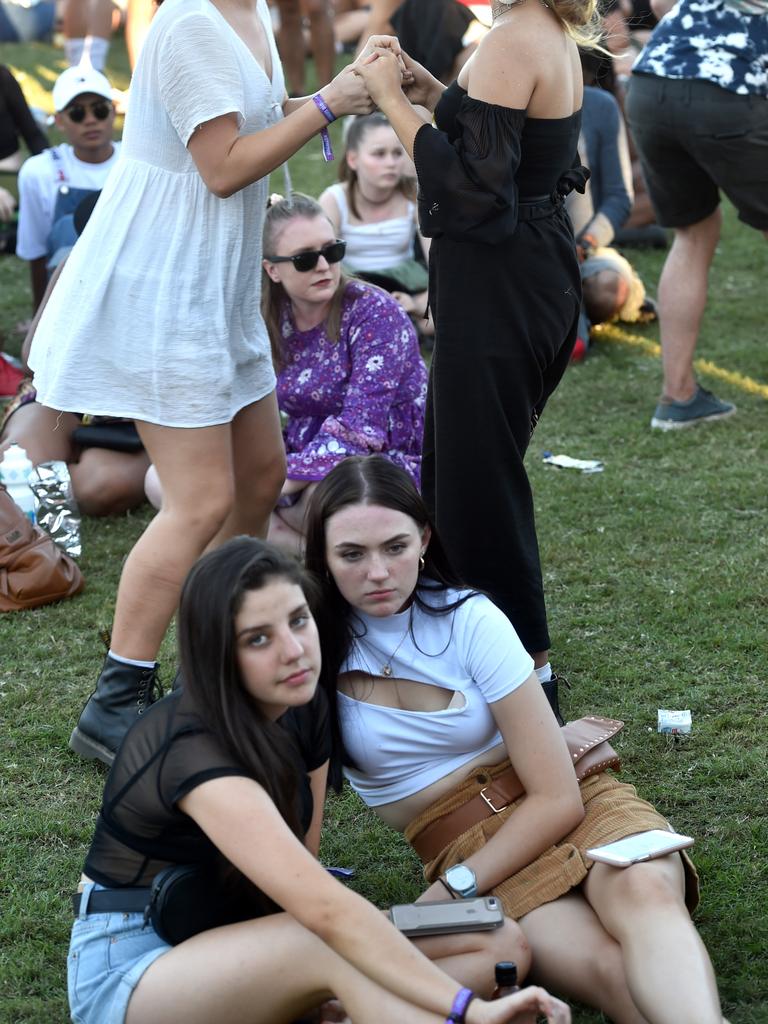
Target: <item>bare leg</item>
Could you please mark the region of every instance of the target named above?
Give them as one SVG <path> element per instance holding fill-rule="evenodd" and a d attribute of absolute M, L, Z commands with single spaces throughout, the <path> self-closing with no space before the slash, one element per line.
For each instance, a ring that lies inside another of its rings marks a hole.
<path fill-rule="evenodd" d="M 311 51 L 315 63 L 317 86 L 319 88 L 329 83 L 333 77 L 335 54 L 335 44 L 332 17 L 330 9 L 330 0 L 302 0 L 302 8 L 309 21 Z"/>
<path fill-rule="evenodd" d="M 493 931 L 430 937 L 414 940 L 414 944 L 431 960 L 462 985 L 471 989 L 484 998 L 490 998 L 495 986 L 494 968 L 496 963 L 502 961 L 514 961 L 518 968 L 518 975 L 521 980 L 527 976 L 531 966 L 531 949 L 520 927 L 513 921 L 506 919 L 502 927 Z"/>
<path fill-rule="evenodd" d="M 80 420 L 73 413 L 61 413 L 33 401 L 21 406 L 12 414 L 0 437 L 0 443 L 4 446 L 10 443 L 18 444 L 25 449 L 34 465 L 40 462 L 60 460 L 70 463 L 74 454 L 71 438 L 73 430 L 80 425 Z"/>
<path fill-rule="evenodd" d="M 637 1008 L 627 987 L 621 947 L 606 931 L 580 892 L 572 892 L 525 915 L 519 922 L 532 950 L 533 966 L 529 980 L 550 989 L 562 998 L 573 999 L 602 1011 L 616 1024 L 648 1024 Z"/>
<path fill-rule="evenodd" d="M 585 895 L 606 930 L 621 946 L 628 988 L 636 1005 L 651 1024 L 721 1024 L 722 1016 L 714 973 L 707 951 L 690 918 L 683 899 L 683 869 L 680 857 L 675 854 L 620 870 L 600 863 L 593 866 L 584 885 Z"/>
<path fill-rule="evenodd" d="M 119 587 L 111 647 L 120 656 L 143 661 L 154 661 L 177 603 L 180 586 L 189 569 L 221 527 L 231 509 L 234 496 L 230 425 L 184 430 L 138 422 L 137 427 L 157 471 L 163 488 L 163 506 L 132 550 L 125 563 Z"/>
<path fill-rule="evenodd" d="M 129 57 L 130 67 L 134 70 L 142 46 L 156 9 L 155 3 L 151 0 L 128 0 L 125 30 L 125 39 Z"/>
<path fill-rule="evenodd" d="M 693 361 L 700 326 L 707 300 L 708 273 L 720 235 L 721 213 L 719 208 L 706 219 L 688 227 L 675 229 L 674 240 L 661 273 L 658 291 L 659 315 L 664 379 L 663 388 L 664 395 L 677 401 L 686 401 L 693 397 L 696 390 Z"/>
<path fill-rule="evenodd" d="M 89 448 L 82 451 L 79 461 L 69 466 L 74 494 L 81 511 L 86 515 L 95 516 L 119 515 L 142 504 L 145 500 L 144 480 L 149 464 L 148 456 L 143 452 L 131 453 L 95 448 Z"/>
<path fill-rule="evenodd" d="M 300 4 L 299 0 L 277 0 L 280 17 L 280 27 L 277 40 L 288 83 L 289 92 L 293 95 L 304 95 L 306 91 L 304 64 L 305 60 L 305 52 Z"/>
<path fill-rule="evenodd" d="M 233 505 L 223 525 L 211 542 L 212 547 L 234 536 L 245 534 L 266 537 L 270 514 L 278 498 L 285 476 L 285 455 L 276 396 L 274 391 L 260 401 L 246 407 L 236 415 L 231 425 L 232 455 L 235 487 Z"/>
<path fill-rule="evenodd" d="M 408 1024 L 443 1024 L 444 1017 L 416 1008 L 369 980 L 289 916 L 281 914 L 201 934 L 175 947 L 152 964 L 137 985 L 128 1007 L 126 1024 L 209 1024 L 213 1019 L 219 1024 L 286 1024 L 333 995 L 338 995 L 355 1024 L 379 1024 L 383 1021 L 401 1021 Z"/>
<path fill-rule="evenodd" d="M 391 17 L 400 5 L 403 0 L 371 0 L 369 17 L 359 40 L 358 52 L 361 50 L 371 35 L 386 34 L 392 34 L 392 26 L 390 22 Z"/>

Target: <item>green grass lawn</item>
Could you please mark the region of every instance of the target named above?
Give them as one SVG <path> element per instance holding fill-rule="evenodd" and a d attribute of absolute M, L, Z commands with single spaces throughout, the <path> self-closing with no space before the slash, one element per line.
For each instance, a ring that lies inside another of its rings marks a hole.
<path fill-rule="evenodd" d="M 574 686 L 564 700 L 568 717 L 598 712 L 627 722 L 617 744 L 624 758 L 624 775 L 667 814 L 677 829 L 697 837 L 694 856 L 702 877 L 703 900 L 695 917 L 714 960 L 727 1015 L 734 1024 L 768 1023 L 768 819 L 766 814 L 768 597 L 768 490 L 766 486 L 767 393 L 702 379 L 740 409 L 728 422 L 668 436 L 650 432 L 649 422 L 660 384 L 660 362 L 631 344 L 598 341 L 585 364 L 571 368 L 538 427 L 529 455 L 551 618 L 554 665 Z M 0 859 L 0 1024 L 64 1024 L 66 1016 L 65 963 L 70 917 L 69 895 L 78 877 L 104 780 L 103 770 L 67 751 L 68 734 L 97 675 L 103 654 L 97 632 L 110 624 L 122 560 L 150 517 L 147 509 L 122 518 L 84 522 L 82 567 L 88 583 L 84 594 L 63 604 L 0 618 Z M 698 355 L 768 386 L 768 247 L 758 235 L 738 225 L 730 207 L 713 269 L 709 306 Z M 404 843 L 385 831 L 349 792 L 329 803 L 323 859 L 357 868 L 358 889 L 380 905 L 414 898 L 419 890 L 419 867 Z M 0 47 L 0 58 L 21 73 L 31 103 L 51 108 L 46 92 L 62 64 L 60 51 L 39 44 Z M 13 258 L 0 259 L 0 347 L 19 352 L 15 323 L 29 315 L 28 268 Z M 333 177 L 314 141 L 292 163 L 294 186 L 315 194 Z M 691 708 L 694 733 L 678 742 L 655 733 L 657 708 Z M 543 466 L 540 455 L 546 450 L 604 460 L 605 472 L 589 476 Z M 653 292 L 663 254 L 645 251 L 632 256 Z M 127 85 L 127 61 L 120 41 L 111 51 L 109 72 L 118 87 Z M 173 676 L 173 635 L 162 652 L 165 678 Z M 576 1008 L 577 1024 L 597 1024 L 601 1016 Z M 631 332 L 656 340 L 655 328 Z M 283 192 L 282 176 L 275 174 L 272 188 Z"/>

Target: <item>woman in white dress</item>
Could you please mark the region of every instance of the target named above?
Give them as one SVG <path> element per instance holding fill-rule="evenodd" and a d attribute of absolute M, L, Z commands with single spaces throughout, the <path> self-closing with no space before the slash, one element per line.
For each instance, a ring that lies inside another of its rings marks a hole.
<path fill-rule="evenodd" d="M 288 101 L 265 0 L 166 0 L 154 18 L 134 74 L 120 159 L 40 321 L 30 356 L 41 403 L 58 410 L 132 418 L 163 484 L 164 506 L 129 554 L 120 581 L 111 648 L 96 686 L 69 741 L 78 754 L 110 763 L 125 731 L 155 696 L 157 652 L 176 605 L 181 581 L 202 550 L 234 534 L 264 534 L 284 478 L 285 464 L 268 338 L 260 312 L 261 237 L 270 174 L 336 116 L 369 111 L 370 103 L 360 77 L 347 68 L 317 95 Z"/>

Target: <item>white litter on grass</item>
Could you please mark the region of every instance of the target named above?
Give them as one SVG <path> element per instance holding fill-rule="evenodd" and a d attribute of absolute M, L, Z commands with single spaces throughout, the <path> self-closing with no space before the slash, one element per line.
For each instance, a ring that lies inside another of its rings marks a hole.
<path fill-rule="evenodd" d="M 547 465 L 563 468 L 578 470 L 585 474 L 598 473 L 604 471 L 604 465 L 602 461 L 594 460 L 577 459 L 563 454 L 554 455 L 553 453 L 546 451 L 543 456 L 543 462 Z"/>
<path fill-rule="evenodd" d="M 658 732 L 666 734 L 690 734 L 692 729 L 692 715 L 690 709 L 682 710 L 678 710 L 658 709 Z"/>

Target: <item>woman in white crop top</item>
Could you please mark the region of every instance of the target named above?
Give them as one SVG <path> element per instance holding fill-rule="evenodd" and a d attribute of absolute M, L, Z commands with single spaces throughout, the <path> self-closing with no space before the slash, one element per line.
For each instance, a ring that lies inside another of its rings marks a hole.
<path fill-rule="evenodd" d="M 352 118 L 345 140 L 345 151 L 339 164 L 340 183 L 331 186 L 322 193 L 319 201 L 339 236 L 347 241 L 345 265 L 350 272 L 389 291 L 410 315 L 421 334 L 432 333 L 426 317 L 428 276 L 426 265 L 415 258 L 415 246 L 420 245 L 426 259 L 428 244 L 419 232 L 415 198 L 415 171 L 394 131 L 381 113 L 375 113 Z"/>
<path fill-rule="evenodd" d="M 722 1024 L 714 969 L 688 914 L 698 901 L 698 879 L 688 856 L 673 854 L 621 870 L 589 859 L 586 849 L 651 829 L 669 827 L 665 818 L 628 786 L 604 771 L 577 783 L 567 748 L 526 651 L 506 617 L 484 596 L 459 586 L 421 498 L 407 474 L 379 456 L 349 458 L 334 468 L 314 492 L 307 517 L 307 567 L 325 584 L 317 616 L 323 649 L 323 681 L 335 713 L 335 740 L 351 785 L 385 822 L 402 832 L 422 857 L 429 885 L 422 900 L 493 893 L 502 901 L 507 915 L 518 920 L 533 950 L 533 977 L 564 996 L 595 1006 L 618 1024 Z M 479 797 L 511 765 L 523 785 L 523 796 L 504 807 Z M 483 813 L 467 824 L 465 807 L 473 800 Z"/>

